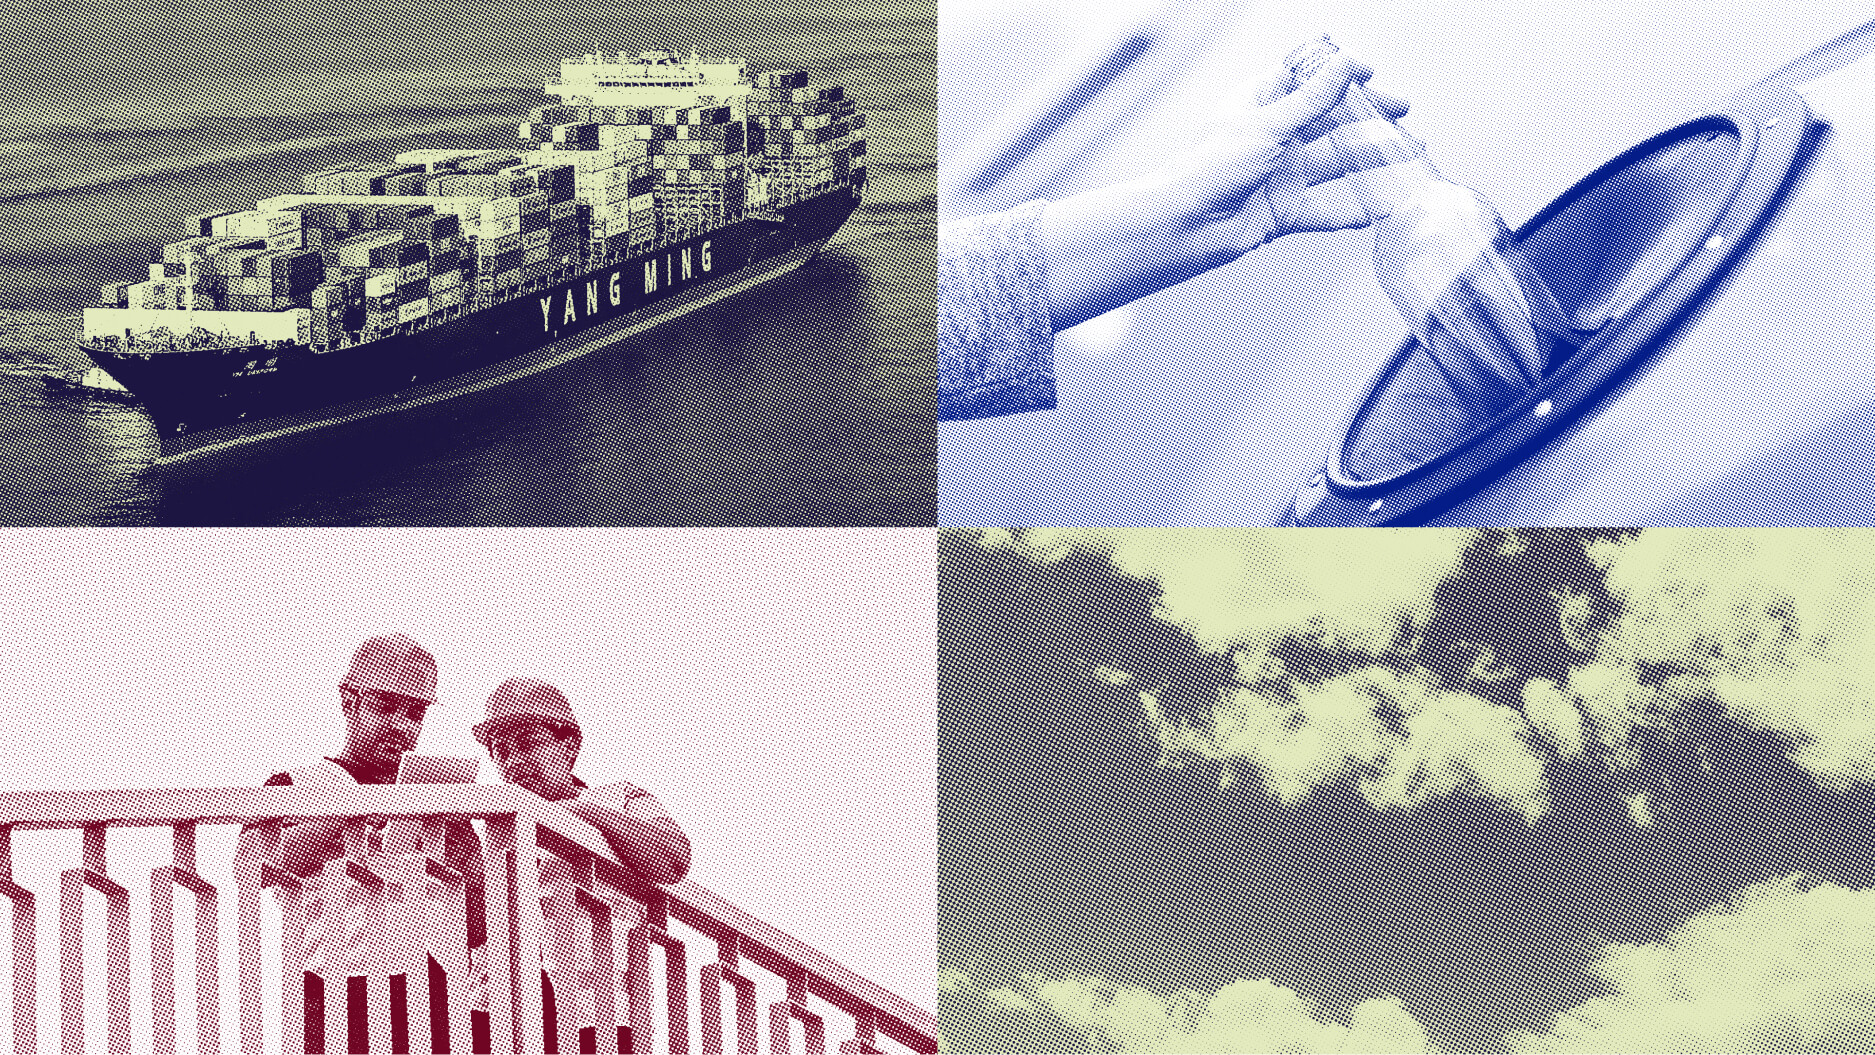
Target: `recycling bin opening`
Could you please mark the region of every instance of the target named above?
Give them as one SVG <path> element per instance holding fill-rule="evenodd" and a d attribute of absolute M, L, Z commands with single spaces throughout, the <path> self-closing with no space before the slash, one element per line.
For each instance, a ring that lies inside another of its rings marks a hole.
<path fill-rule="evenodd" d="M 1548 362 L 1540 379 L 1510 405 L 1469 405 L 1448 364 L 1409 335 L 1387 360 L 1335 433 L 1323 464 L 1307 473 L 1284 520 L 1300 524 L 1410 523 L 1452 506 L 1546 440 L 1611 386 L 1643 354 L 1654 347 L 1696 308 L 1768 213 L 1798 160 L 1811 122 L 1800 96 L 1783 88 L 1754 91 L 1634 146 L 1570 188 L 1512 235 L 1518 251 L 1551 292 L 1574 333 L 1551 339 Z"/>

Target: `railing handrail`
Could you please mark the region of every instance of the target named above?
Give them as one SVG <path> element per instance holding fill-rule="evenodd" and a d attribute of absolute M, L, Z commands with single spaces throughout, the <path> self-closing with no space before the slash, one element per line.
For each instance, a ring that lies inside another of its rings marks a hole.
<path fill-rule="evenodd" d="M 309 819 L 380 815 L 394 820 L 443 816 L 534 823 L 540 848 L 572 861 L 592 860 L 606 881 L 653 903 L 661 897 L 669 914 L 719 943 L 733 936 L 741 954 L 782 977 L 804 971 L 805 989 L 850 1015 L 876 1010 L 878 1031 L 915 1050 L 935 1050 L 935 1016 L 690 880 L 666 887 L 654 887 L 617 861 L 600 831 L 565 810 L 517 787 L 491 784 L 437 785 L 408 784 L 301 787 L 167 788 L 0 792 L 0 831 L 97 829 L 115 827 L 170 827 L 180 824 L 242 824 L 271 819 Z"/>

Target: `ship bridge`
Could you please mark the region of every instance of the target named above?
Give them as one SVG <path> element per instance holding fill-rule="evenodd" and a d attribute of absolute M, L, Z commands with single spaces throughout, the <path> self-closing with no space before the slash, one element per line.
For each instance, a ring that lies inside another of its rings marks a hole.
<path fill-rule="evenodd" d="M 707 58 L 696 52 L 653 51 L 635 54 L 595 52 L 562 61 L 560 75 L 545 82 L 547 93 L 559 96 L 571 105 L 576 99 L 594 105 L 689 105 L 699 93 L 723 98 L 745 93 L 751 82 L 746 58 Z"/>
<path fill-rule="evenodd" d="M 488 1022 L 493 1051 L 581 1050 L 580 1021 L 545 1004 L 540 964 L 585 959 L 590 969 L 547 971 L 559 1008 L 590 1006 L 598 1051 L 824 1052 L 830 1040 L 839 1052 L 937 1052 L 934 1016 L 692 881 L 654 887 L 617 862 L 600 833 L 562 809 L 509 785 L 410 785 L 16 792 L 0 794 L 0 897 L 12 906 L 11 985 L 0 983 L 0 1018 L 9 1018 L 15 1052 L 54 1050 L 50 1021 L 58 1021 L 56 1051 L 302 1051 L 309 1033 L 326 1038 L 326 1051 L 471 1051 L 471 988 L 463 893 L 469 878 L 444 863 L 440 838 L 446 821 L 475 820 L 483 829 Z M 321 882 L 344 884 L 350 922 L 387 936 L 368 973 L 326 977 L 323 1028 L 307 1029 L 304 987 L 307 890 L 279 864 L 275 851 L 283 819 L 346 819 L 346 857 L 328 864 Z M 82 850 L 57 877 L 57 953 L 42 959 L 38 878 L 15 870 L 14 832 L 36 830 L 81 831 Z M 205 847 L 251 825 L 233 856 L 198 851 L 198 831 Z M 574 935 L 590 935 L 590 957 L 565 956 Z M 376 838 L 366 824 L 373 814 L 389 821 Z M 40 975 L 55 957 L 58 983 Z"/>

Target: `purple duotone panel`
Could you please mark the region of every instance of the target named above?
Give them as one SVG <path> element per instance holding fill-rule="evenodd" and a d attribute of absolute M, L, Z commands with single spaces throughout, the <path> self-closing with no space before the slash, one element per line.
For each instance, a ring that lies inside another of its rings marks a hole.
<path fill-rule="evenodd" d="M 1122 4 L 1067 19 L 1057 4 L 948 6 L 941 84 L 940 524 L 1416 526 L 1569 525 L 1800 526 L 1875 523 L 1864 466 L 1871 446 L 1865 363 L 1837 350 L 1867 344 L 1866 270 L 1875 23 L 1821 1 L 1714 23 L 1697 4 L 1674 3 L 1600 20 L 1564 20 L 1536 3 L 1461 14 L 1430 5 L 1325 14 L 1314 4 Z M 1290 141 L 1297 170 L 1261 181 L 1254 119 L 1265 70 L 1315 68 L 1322 34 L 1375 71 L 1370 81 Z M 1297 225 L 1258 246 L 1260 210 L 1292 176 L 1359 210 L 1324 226 Z"/>

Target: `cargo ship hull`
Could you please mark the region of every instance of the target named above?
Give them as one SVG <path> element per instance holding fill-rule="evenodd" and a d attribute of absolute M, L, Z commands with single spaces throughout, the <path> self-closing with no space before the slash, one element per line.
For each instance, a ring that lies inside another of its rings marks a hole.
<path fill-rule="evenodd" d="M 658 248 L 647 254 L 538 285 L 478 309 L 360 343 L 319 348 L 305 345 L 167 350 L 85 349 L 95 362 L 141 399 L 163 442 L 159 464 L 183 462 L 207 452 L 253 443 L 487 388 L 597 350 L 607 342 L 568 341 L 573 337 L 618 339 L 663 323 L 797 267 L 837 232 L 858 205 L 857 190 L 839 187 L 780 210 L 781 223 L 750 218 Z"/>

